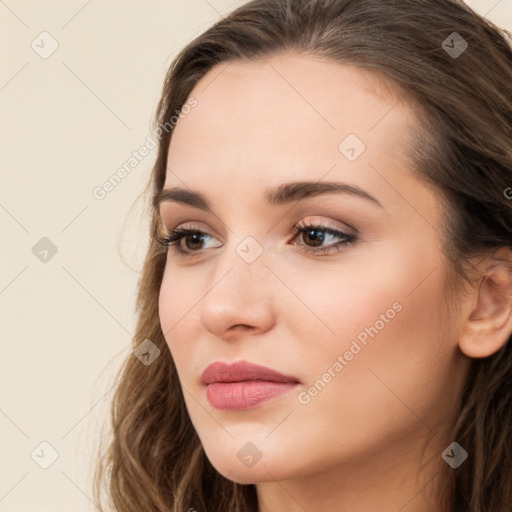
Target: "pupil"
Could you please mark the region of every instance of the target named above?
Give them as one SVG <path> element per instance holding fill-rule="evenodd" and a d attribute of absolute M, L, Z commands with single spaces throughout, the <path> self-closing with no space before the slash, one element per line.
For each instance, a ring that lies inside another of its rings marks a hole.
<path fill-rule="evenodd" d="M 321 245 L 325 237 L 325 235 L 320 234 L 319 236 L 318 233 L 322 233 L 322 231 L 314 229 L 311 229 L 306 232 L 308 236 L 311 240 L 312 239 L 315 246 L 317 245 Z"/>
<path fill-rule="evenodd" d="M 200 245 L 202 241 L 202 237 L 201 234 L 195 233 L 189 235 L 189 242 L 191 238 L 193 239 L 192 243 L 197 243 Z M 187 245 L 189 249 L 193 248 L 195 247 L 190 247 L 190 244 L 187 244 Z"/>

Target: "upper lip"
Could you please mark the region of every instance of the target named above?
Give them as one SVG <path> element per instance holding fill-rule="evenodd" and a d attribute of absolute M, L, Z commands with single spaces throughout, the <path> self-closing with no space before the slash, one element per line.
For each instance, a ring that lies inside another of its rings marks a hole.
<path fill-rule="evenodd" d="M 229 364 L 224 362 L 219 361 L 208 365 L 201 375 L 200 380 L 202 384 L 209 384 L 217 382 L 237 382 L 259 380 L 264 381 L 290 383 L 297 383 L 301 382 L 296 377 L 285 375 L 272 369 L 245 361 L 241 361 Z"/>

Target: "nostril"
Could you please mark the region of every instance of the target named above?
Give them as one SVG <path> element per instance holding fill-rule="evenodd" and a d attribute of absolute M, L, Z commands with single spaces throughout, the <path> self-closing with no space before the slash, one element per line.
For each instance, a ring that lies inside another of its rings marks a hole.
<path fill-rule="evenodd" d="M 246 324 L 237 324 L 232 327 L 232 329 L 246 330 L 251 329 L 252 329 L 252 327 Z"/>

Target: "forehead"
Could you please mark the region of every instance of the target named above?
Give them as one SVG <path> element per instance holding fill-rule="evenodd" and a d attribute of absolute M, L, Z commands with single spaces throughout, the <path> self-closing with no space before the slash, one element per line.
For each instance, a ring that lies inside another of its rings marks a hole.
<path fill-rule="evenodd" d="M 300 179 L 320 180 L 329 172 L 329 179 L 343 178 L 363 185 L 374 173 L 367 168 L 372 161 L 379 168 L 404 166 L 408 135 L 414 128 L 414 114 L 410 106 L 377 73 L 304 54 L 286 53 L 255 61 L 234 61 L 216 66 L 197 83 L 191 94 L 197 101 L 197 106 L 186 115 L 174 129 L 168 153 L 168 165 L 176 174 L 168 173 L 165 187 L 180 185 L 177 175 L 193 188 L 204 188 L 206 175 L 209 187 L 216 184 L 233 187 L 246 186 L 248 192 L 253 185 L 270 185 Z M 346 149 L 344 141 L 354 144 L 359 157 L 352 161 L 343 153 Z"/>

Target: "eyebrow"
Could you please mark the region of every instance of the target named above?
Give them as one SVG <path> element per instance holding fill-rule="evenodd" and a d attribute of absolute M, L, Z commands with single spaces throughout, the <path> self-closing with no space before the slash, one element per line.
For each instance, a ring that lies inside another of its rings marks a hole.
<path fill-rule="evenodd" d="M 265 201 L 268 206 L 277 206 L 325 194 L 337 193 L 350 195 L 365 199 L 382 208 L 382 204 L 373 196 L 367 192 L 356 186 L 340 182 L 312 182 L 304 181 L 283 184 L 275 188 L 266 189 L 265 194 Z M 162 202 L 175 202 L 191 206 L 209 212 L 213 212 L 210 203 L 204 195 L 198 192 L 177 187 L 168 189 L 164 189 L 154 196 L 153 205 L 157 210 Z"/>

